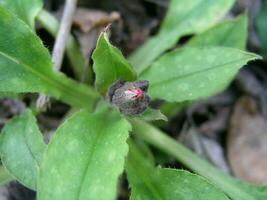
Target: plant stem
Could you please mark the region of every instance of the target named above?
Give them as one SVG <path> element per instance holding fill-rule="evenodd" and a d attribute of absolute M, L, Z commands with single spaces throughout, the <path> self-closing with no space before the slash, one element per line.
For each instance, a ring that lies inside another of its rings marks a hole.
<path fill-rule="evenodd" d="M 62 18 L 55 42 L 55 43 L 52 54 L 52 61 L 54 65 L 54 69 L 58 71 L 60 70 L 62 64 L 63 58 L 64 53 L 67 40 L 68 36 L 69 36 L 75 10 L 76 8 L 77 0 L 66 0 L 65 8 L 64 9 Z"/>
<path fill-rule="evenodd" d="M 181 144 L 170 137 L 166 134 L 160 130 L 145 122 L 138 120 L 132 120 L 133 129 L 134 133 L 147 142 L 152 145 L 160 149 L 166 153 L 172 156 L 182 163 L 190 169 L 208 179 L 209 180 L 233 199 L 250 200 L 254 200 L 253 196 L 252 196 L 244 190 L 237 185 L 237 180 L 224 173 L 220 171 L 216 168 Z"/>
<path fill-rule="evenodd" d="M 5 169 L 3 166 L 0 166 L 0 185 L 3 185 L 13 180 L 15 180 Z"/>

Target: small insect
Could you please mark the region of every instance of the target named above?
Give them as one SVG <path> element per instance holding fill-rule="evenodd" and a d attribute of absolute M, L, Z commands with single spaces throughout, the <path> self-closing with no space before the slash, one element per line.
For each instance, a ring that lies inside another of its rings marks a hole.
<path fill-rule="evenodd" d="M 145 111 L 145 110 L 148 106 L 150 102 L 150 99 L 146 93 L 149 85 L 148 81 L 144 80 L 143 81 L 127 82 L 120 80 L 113 82 L 108 91 L 108 98 L 111 104 L 119 108 L 120 112 L 124 113 L 126 115 L 136 115 L 141 113 Z"/>

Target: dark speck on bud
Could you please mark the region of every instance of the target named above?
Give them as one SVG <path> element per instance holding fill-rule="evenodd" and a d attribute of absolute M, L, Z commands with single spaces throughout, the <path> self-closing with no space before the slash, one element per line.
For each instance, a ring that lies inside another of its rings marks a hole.
<path fill-rule="evenodd" d="M 107 95 L 109 100 L 111 104 L 119 108 L 120 112 L 121 112 L 126 115 L 136 115 L 141 113 L 145 111 L 148 106 L 150 102 L 150 98 L 149 97 L 146 93 L 149 85 L 149 82 L 145 80 L 132 82 L 127 82 L 120 80 L 118 80 L 113 83 L 110 87 Z"/>

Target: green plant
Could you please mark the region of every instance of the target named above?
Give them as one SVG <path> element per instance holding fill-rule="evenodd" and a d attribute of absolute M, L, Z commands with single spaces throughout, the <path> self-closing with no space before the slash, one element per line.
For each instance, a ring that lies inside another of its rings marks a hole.
<path fill-rule="evenodd" d="M 106 32 L 101 33 L 92 57 L 94 63 L 93 67 L 96 78 L 96 89 L 89 85 L 82 84 L 67 77 L 62 73 L 53 71 L 49 53 L 32 29 L 36 16 L 49 31 L 54 34 L 57 27 L 50 27 L 43 16 L 50 14 L 42 11 L 42 4 L 37 0 L 7 0 L 1 1 L 0 14 L 0 92 L 4 95 L 8 93 L 44 93 L 68 104 L 78 111 L 64 122 L 56 131 L 48 145 L 44 143 L 33 112 L 28 110 L 20 116 L 12 119 L 3 128 L 0 141 L 1 161 L 10 175 L 9 177 L 2 167 L 0 176 L 2 184 L 13 178 L 37 192 L 38 200 L 115 199 L 119 176 L 125 169 L 131 189 L 131 199 L 202 199 L 265 200 L 267 195 L 267 187 L 248 185 L 222 173 L 163 132 L 145 121 L 165 118 L 159 111 L 151 109 L 134 116 L 121 114 L 117 106 L 123 112 L 123 108 L 135 109 L 146 94 L 152 99 L 161 99 L 166 101 L 164 106 L 173 108 L 177 107 L 177 103 L 205 98 L 218 92 L 225 88 L 243 65 L 252 60 L 259 59 L 259 56 L 245 51 L 247 20 L 245 15 L 219 24 L 216 22 L 227 13 L 233 4 L 234 0 L 172 0 L 169 11 L 157 35 L 152 38 L 131 55 L 128 62 L 117 48 L 111 45 Z M 199 175 L 180 170 L 155 167 L 138 145 L 135 139 L 140 139 L 160 149 L 188 167 Z M 182 36 L 192 34 L 196 35 L 184 46 L 165 53 L 166 50 L 172 49 Z M 75 61 L 73 55 L 80 55 L 73 38 L 70 38 L 67 48 L 68 55 Z M 123 100 L 115 103 L 113 97 L 124 85 L 126 80 L 129 85 L 123 89 Z M 82 62 L 72 61 L 77 77 L 81 72 Z M 149 80 L 149 90 L 144 89 L 137 80 Z M 114 86 L 114 82 L 119 80 L 123 81 L 118 85 Z M 131 129 L 133 134 L 129 137 Z M 81 55 L 76 59 L 82 59 Z"/>

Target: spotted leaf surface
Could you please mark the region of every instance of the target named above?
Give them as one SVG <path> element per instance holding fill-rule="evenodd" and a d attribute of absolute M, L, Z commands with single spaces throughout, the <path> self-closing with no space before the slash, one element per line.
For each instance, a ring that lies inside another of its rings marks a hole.
<path fill-rule="evenodd" d="M 142 74 L 141 79 L 149 80 L 150 84 L 149 95 L 153 98 L 163 99 L 172 102 L 180 102 L 188 100 L 194 100 L 210 96 L 224 89 L 234 77 L 240 68 L 245 65 L 249 61 L 261 58 L 255 54 L 254 54 L 231 48 L 223 47 L 195 47 L 178 49 L 164 55 Z"/>
<path fill-rule="evenodd" d="M 43 153 L 46 147 L 41 134 L 37 125 L 36 120 L 34 116 L 31 111 L 27 111 L 20 116 L 14 118 L 7 123 L 3 129 L 2 132 L 0 147 L 1 159 L 4 165 L 9 172 L 11 174 L 20 182 L 26 186 L 32 189 L 36 189 L 36 184 L 40 166 L 42 159 Z"/>
<path fill-rule="evenodd" d="M 141 47 L 130 56 L 130 60 L 133 65 L 139 74 L 143 71 L 149 66 L 163 53 L 174 46 L 180 38 L 184 35 L 198 33 L 202 32 L 218 22 L 229 10 L 234 2 L 234 0 L 171 0 L 167 14 L 160 28 L 160 32 L 150 39 L 145 42 Z"/>
<path fill-rule="evenodd" d="M 241 49 L 245 49 L 247 38 L 248 23 L 246 15 L 242 15 L 237 18 L 232 20 L 228 20 L 218 24 L 207 30 L 195 36 L 188 42 L 186 46 L 202 46 L 200 47 L 209 46 L 224 46 L 236 48 Z"/>
<path fill-rule="evenodd" d="M 38 183 L 38 200 L 83 200 L 87 199 L 94 200 L 111 200 L 115 199 L 117 191 L 117 182 L 118 176 L 122 173 L 124 164 L 124 159 L 127 154 L 128 148 L 126 141 L 130 127 L 128 123 L 125 119 L 121 118 L 119 113 L 114 111 L 98 111 L 98 113 L 91 114 L 86 111 L 81 111 L 70 118 L 57 130 L 48 147 L 44 157 L 40 172 L 40 177 Z"/>

